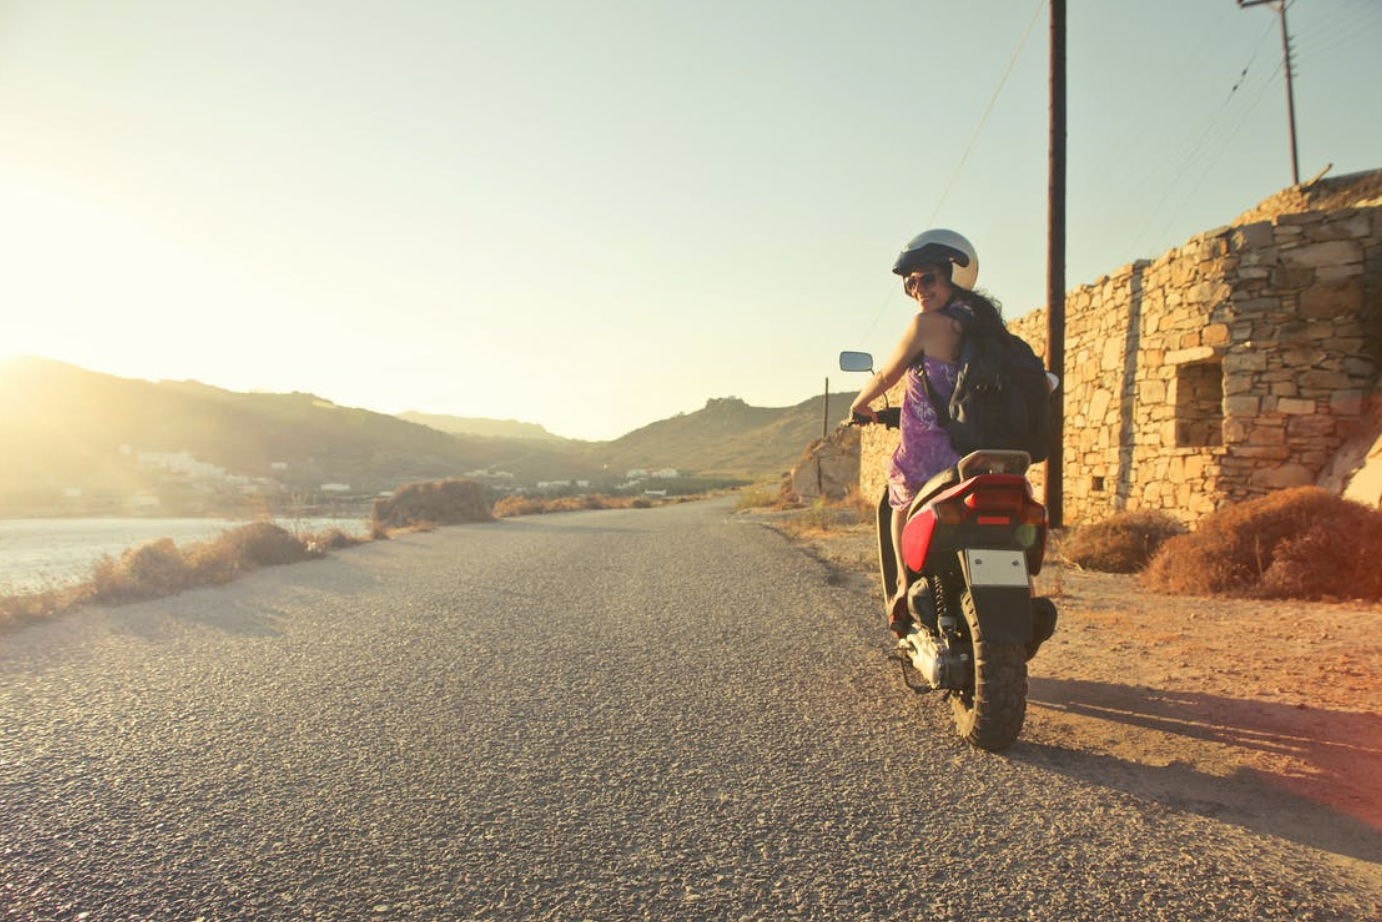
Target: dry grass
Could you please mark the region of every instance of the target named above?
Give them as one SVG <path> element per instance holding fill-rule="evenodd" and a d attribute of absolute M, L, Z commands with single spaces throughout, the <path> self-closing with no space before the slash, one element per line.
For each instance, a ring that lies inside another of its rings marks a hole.
<path fill-rule="evenodd" d="M 736 511 L 746 511 L 758 509 L 781 509 L 786 508 L 788 504 L 779 485 L 759 483 L 745 487 L 737 491 Z"/>
<path fill-rule="evenodd" d="M 833 533 L 853 531 L 863 524 L 871 526 L 875 519 L 875 512 L 871 504 L 859 502 L 849 496 L 842 500 L 832 501 L 819 500 L 783 520 L 782 527 L 789 535 L 802 538 L 826 536 Z"/>
<path fill-rule="evenodd" d="M 572 511 L 635 508 L 653 508 L 654 502 L 644 497 L 612 497 L 600 494 L 585 495 L 550 498 L 540 498 L 520 496 L 508 496 L 497 501 L 494 506 L 494 517 L 504 518 Z"/>
<path fill-rule="evenodd" d="M 179 547 L 170 537 L 126 549 L 118 558 L 106 557 L 96 563 L 89 578 L 76 585 L 11 595 L 0 595 L 0 631 L 58 616 L 88 602 L 114 604 L 165 597 L 191 588 L 224 584 L 245 573 L 264 567 L 309 560 L 335 550 L 400 533 L 429 531 L 445 525 L 494 520 L 481 485 L 466 479 L 405 485 L 388 498 L 376 502 L 368 537 L 350 535 L 338 528 L 296 534 L 269 522 L 255 522 L 226 532 L 212 540 Z M 650 508 L 655 503 L 643 497 L 579 496 L 542 500 L 508 499 L 500 501 L 498 514 L 507 516 L 583 509 Z"/>
<path fill-rule="evenodd" d="M 878 505 L 878 501 L 869 499 L 861 494 L 857 485 L 850 487 L 850 489 L 839 505 L 853 510 L 858 522 L 870 522 L 876 520 Z"/>
<path fill-rule="evenodd" d="M 266 567 L 296 562 L 321 555 L 322 551 L 311 552 L 304 541 L 278 526 L 267 522 L 257 522 L 228 531 L 210 541 L 190 544 L 181 549 L 168 537 L 126 550 L 118 559 L 107 557 L 96 564 L 92 579 L 92 601 L 115 603 L 163 597 L 190 588 L 226 583 L 243 573 Z"/>
<path fill-rule="evenodd" d="M 1118 513 L 1100 522 L 1072 530 L 1062 541 L 1061 556 L 1066 562 L 1090 570 L 1114 573 L 1134 573 L 1145 569 L 1161 546 L 1169 539 L 1189 531 L 1185 526 L 1165 513 L 1152 511 Z"/>
<path fill-rule="evenodd" d="M 55 617 L 87 602 L 114 604 L 165 597 L 190 588 L 222 584 L 252 570 L 324 556 L 327 550 L 351 546 L 364 540 L 334 528 L 324 532 L 296 535 L 270 522 L 256 522 L 227 531 L 212 540 L 179 546 L 170 538 L 158 539 L 127 550 L 117 558 L 107 556 L 96 563 L 89 578 L 76 585 L 30 593 L 0 596 L 0 629 Z"/>
<path fill-rule="evenodd" d="M 1318 487 L 1300 487 L 1275 493 L 1226 508 L 1203 521 L 1194 533 L 1168 540 L 1141 577 L 1146 587 L 1171 593 L 1314 600 L 1360 599 L 1382 600 L 1382 569 L 1374 560 L 1376 549 L 1382 546 L 1382 512 L 1337 497 Z"/>
<path fill-rule="evenodd" d="M 93 592 L 93 587 L 89 581 L 80 585 L 9 595 L 0 595 L 0 630 L 21 626 L 61 615 L 90 600 Z"/>

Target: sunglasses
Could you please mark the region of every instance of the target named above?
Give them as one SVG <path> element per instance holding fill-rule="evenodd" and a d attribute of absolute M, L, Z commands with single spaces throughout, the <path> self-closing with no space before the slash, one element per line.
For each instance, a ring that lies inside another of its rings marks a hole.
<path fill-rule="evenodd" d="M 904 291 L 909 295 L 914 295 L 920 288 L 924 287 L 929 288 L 935 285 L 938 279 L 937 273 L 933 272 L 927 272 L 923 274 L 907 276 L 904 281 Z"/>

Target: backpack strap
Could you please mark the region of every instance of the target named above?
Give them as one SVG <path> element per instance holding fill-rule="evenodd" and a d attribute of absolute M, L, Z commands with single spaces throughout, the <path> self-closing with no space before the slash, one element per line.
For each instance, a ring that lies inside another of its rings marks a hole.
<path fill-rule="evenodd" d="M 916 365 L 923 389 L 937 416 L 939 422 L 942 427 L 949 426 L 951 419 L 947 406 L 939 397 L 930 381 L 925 368 L 923 351 L 917 358 Z M 961 361 L 964 357 L 963 339 L 976 319 L 972 308 L 957 295 L 938 311 L 961 325 L 962 334 Z"/>
<path fill-rule="evenodd" d="M 929 379 L 924 362 L 924 352 L 918 356 L 915 366 L 924 391 L 935 412 L 940 425 L 945 428 L 950 422 L 950 416 L 947 405 L 941 401 Z"/>

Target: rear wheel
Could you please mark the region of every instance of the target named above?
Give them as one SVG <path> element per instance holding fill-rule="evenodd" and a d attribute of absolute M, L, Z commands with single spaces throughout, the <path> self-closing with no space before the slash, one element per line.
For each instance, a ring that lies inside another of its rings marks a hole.
<path fill-rule="evenodd" d="M 974 663 L 974 681 L 972 686 L 954 695 L 951 700 L 954 719 L 958 733 L 972 745 L 990 751 L 1002 750 L 1016 740 L 1024 724 L 1027 693 L 1026 651 L 1022 644 L 988 643 L 982 636 L 972 595 L 967 590 L 962 593 L 962 609 L 973 641 Z"/>

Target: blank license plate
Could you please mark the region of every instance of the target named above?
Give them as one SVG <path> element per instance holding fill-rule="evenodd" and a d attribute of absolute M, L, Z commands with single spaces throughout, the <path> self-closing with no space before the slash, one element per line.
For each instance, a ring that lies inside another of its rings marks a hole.
<path fill-rule="evenodd" d="M 974 586 L 1014 586 L 1029 587 L 1029 579 L 1024 552 L 1009 550 L 965 550 L 965 557 L 970 584 Z"/>

